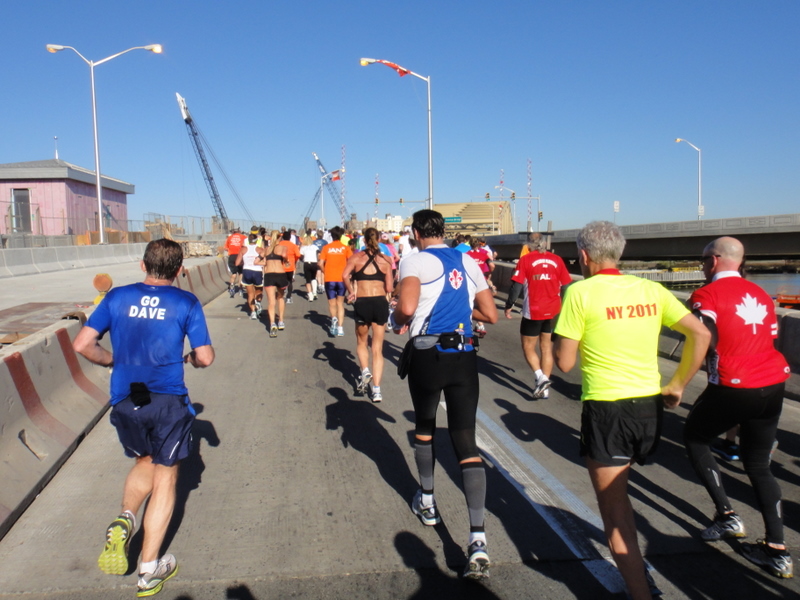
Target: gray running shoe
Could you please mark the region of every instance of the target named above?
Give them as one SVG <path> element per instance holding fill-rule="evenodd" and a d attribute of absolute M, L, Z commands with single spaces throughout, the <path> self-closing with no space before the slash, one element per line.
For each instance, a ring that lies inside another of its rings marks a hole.
<path fill-rule="evenodd" d="M 441 522 L 435 502 L 430 506 L 422 506 L 422 490 L 418 490 L 412 502 L 411 508 L 413 513 L 418 516 L 423 524 L 427 526 L 433 526 Z"/>
<path fill-rule="evenodd" d="M 148 597 L 159 593 L 162 589 L 164 583 L 175 575 L 178 571 L 178 567 L 177 562 L 174 556 L 170 554 L 166 554 L 159 559 L 154 573 L 145 573 L 139 575 L 137 597 Z"/>
<path fill-rule="evenodd" d="M 271 326 L 270 330 L 269 337 L 274 338 L 276 338 L 278 334 L 278 329 L 277 325 L 273 323 Z"/>
<path fill-rule="evenodd" d="M 478 580 L 489 578 L 489 571 L 490 563 L 485 542 L 479 541 L 475 541 L 468 547 L 468 554 L 469 558 L 463 574 L 465 578 Z"/>
<path fill-rule="evenodd" d="M 777 577 L 784 578 L 793 578 L 793 561 L 788 549 L 781 550 L 770 547 L 765 540 L 757 540 L 757 544 L 742 544 L 742 553 L 745 558 L 751 562 L 766 569 L 768 572 Z"/>
<path fill-rule="evenodd" d="M 338 318 L 334 317 L 333 317 L 331 321 L 331 326 L 330 324 L 329 332 L 331 337 L 335 337 L 338 329 Z"/>
<path fill-rule="evenodd" d="M 542 398 L 542 394 L 551 386 L 551 381 L 546 377 L 542 377 L 537 379 L 533 394 L 533 398 Z"/>
<path fill-rule="evenodd" d="M 261 318 L 260 317 L 261 314 L 263 309 L 261 304 L 259 301 L 255 301 L 255 310 L 257 317 Z"/>
<path fill-rule="evenodd" d="M 378 403 L 382 401 L 382 393 L 379 391 L 374 391 L 374 388 L 371 397 L 371 399 L 373 403 Z"/>
<path fill-rule="evenodd" d="M 740 538 L 746 537 L 746 532 L 744 524 L 741 518 L 735 513 L 731 513 L 726 515 L 715 515 L 714 521 L 712 525 L 701 532 L 701 538 L 706 541 L 714 541 L 723 539 Z"/>
<path fill-rule="evenodd" d="M 357 384 L 357 392 L 362 394 L 366 392 L 368 384 L 372 379 L 372 374 L 367 370 L 358 377 Z"/>
<path fill-rule="evenodd" d="M 279 321 L 277 324 L 277 329 L 282 331 L 283 330 L 285 329 L 285 324 L 283 321 Z"/>
<path fill-rule="evenodd" d="M 292 298 L 290 296 L 286 298 L 285 303 L 288 304 L 292 304 L 293 302 Z"/>

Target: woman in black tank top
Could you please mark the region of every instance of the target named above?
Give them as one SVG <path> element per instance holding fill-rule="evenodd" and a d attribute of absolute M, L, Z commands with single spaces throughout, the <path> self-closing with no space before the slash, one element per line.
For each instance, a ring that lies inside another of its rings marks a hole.
<path fill-rule="evenodd" d="M 357 392 L 363 393 L 368 391 L 368 384 L 372 381 L 371 399 L 374 403 L 382 400 L 380 385 L 384 366 L 383 345 L 386 324 L 388 320 L 388 300 L 393 290 L 392 263 L 390 258 L 380 252 L 378 231 L 374 228 L 367 228 L 364 232 L 365 249 L 353 255 L 348 261 L 343 273 L 343 280 L 348 294 L 347 299 L 354 304 L 354 317 L 356 322 L 357 356 L 362 371 L 357 383 Z M 372 373 L 369 368 L 370 351 L 368 341 L 371 327 L 372 333 Z"/>

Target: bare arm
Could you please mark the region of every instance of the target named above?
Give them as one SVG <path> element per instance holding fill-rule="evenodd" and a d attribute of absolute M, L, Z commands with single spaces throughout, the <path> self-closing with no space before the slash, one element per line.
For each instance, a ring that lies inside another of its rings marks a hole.
<path fill-rule="evenodd" d="M 393 293 L 394 285 L 392 263 L 390 260 L 385 260 L 386 267 L 384 285 L 385 291 L 387 295 L 391 295 Z"/>
<path fill-rule="evenodd" d="M 351 275 L 363 253 L 353 254 L 348 260 L 342 273 L 343 281 L 345 287 L 348 295 L 348 300 L 351 302 L 355 300 L 356 291 L 353 285 Z"/>
<path fill-rule="evenodd" d="M 683 391 L 703 363 L 711 338 L 711 334 L 704 324 L 692 314 L 687 314 L 671 328 L 686 336 L 684 347 L 679 365 L 668 384 L 662 388 L 665 406 L 669 408 L 674 408 L 680 404 Z"/>
<path fill-rule="evenodd" d="M 242 264 L 244 254 L 247 252 L 247 248 L 244 246 L 242 246 L 239 253 L 236 258 L 235 263 L 236 267 Z"/>
<path fill-rule="evenodd" d="M 189 363 L 196 368 L 204 368 L 210 366 L 213 362 L 215 358 L 215 351 L 211 345 L 204 345 L 194 349 L 184 357 L 184 362 Z"/>
<path fill-rule="evenodd" d="M 555 363 L 562 372 L 567 373 L 574 367 L 577 361 L 579 346 L 579 341 L 564 337 L 558 337 L 555 341 L 553 348 Z"/>
<path fill-rule="evenodd" d="M 497 308 L 495 304 L 491 289 L 487 288 L 476 294 L 474 304 L 472 318 L 479 321 L 493 324 L 497 322 L 498 318 Z"/>
<path fill-rule="evenodd" d="M 421 289 L 421 281 L 416 277 L 410 276 L 404 278 L 398 288 L 398 297 L 397 305 L 393 313 L 393 319 L 396 324 L 402 326 L 407 326 L 416 311 L 419 301 Z M 406 327 L 402 327 L 399 332 L 405 331 Z"/>
<path fill-rule="evenodd" d="M 113 354 L 104 348 L 99 343 L 100 333 L 89 326 L 84 326 L 77 335 L 73 343 L 73 349 L 91 362 L 99 365 L 108 367 L 113 366 Z"/>

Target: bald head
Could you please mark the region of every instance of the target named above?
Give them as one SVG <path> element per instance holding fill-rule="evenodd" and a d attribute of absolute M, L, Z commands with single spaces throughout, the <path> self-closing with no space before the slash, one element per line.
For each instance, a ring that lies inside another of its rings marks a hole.
<path fill-rule="evenodd" d="M 736 271 L 742 263 L 744 258 L 744 247 L 740 241 L 732 237 L 725 236 L 718 238 L 707 245 L 704 250 L 703 255 L 707 257 L 713 256 L 717 258 L 714 272 L 723 271 Z"/>

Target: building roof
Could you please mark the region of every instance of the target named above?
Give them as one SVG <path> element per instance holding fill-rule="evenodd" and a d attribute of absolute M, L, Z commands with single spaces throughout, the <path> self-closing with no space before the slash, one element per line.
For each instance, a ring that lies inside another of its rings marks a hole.
<path fill-rule="evenodd" d="M 0 164 L 0 181 L 24 181 L 50 179 L 68 179 L 91 184 L 95 184 L 95 171 L 80 167 L 59 159 Z M 101 184 L 105 188 L 133 195 L 135 189 L 134 185 L 108 176 L 101 176 Z"/>

